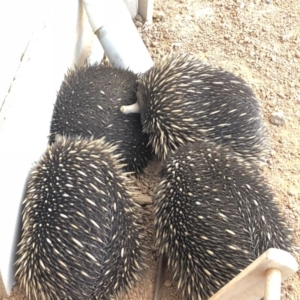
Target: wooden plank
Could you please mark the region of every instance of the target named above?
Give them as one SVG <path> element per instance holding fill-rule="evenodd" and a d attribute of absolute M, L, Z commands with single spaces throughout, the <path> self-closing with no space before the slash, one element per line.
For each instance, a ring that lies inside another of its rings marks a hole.
<path fill-rule="evenodd" d="M 280 300 L 281 296 L 281 271 L 277 269 L 273 268 L 269 268 L 271 269 L 266 270 L 265 289 L 264 296 L 264 300 Z"/>
<path fill-rule="evenodd" d="M 278 285 L 287 278 L 298 270 L 298 264 L 295 258 L 289 253 L 280 249 L 270 248 L 239 274 L 220 290 L 215 295 L 210 298 L 210 300 L 258 300 L 264 297 L 265 291 L 265 286 L 268 290 L 268 284 L 274 286 L 274 284 Z M 269 281 L 266 286 L 266 283 L 267 276 L 270 269 L 276 269 L 280 271 L 280 280 L 278 280 L 278 271 L 275 279 L 275 283 L 269 277 Z"/>

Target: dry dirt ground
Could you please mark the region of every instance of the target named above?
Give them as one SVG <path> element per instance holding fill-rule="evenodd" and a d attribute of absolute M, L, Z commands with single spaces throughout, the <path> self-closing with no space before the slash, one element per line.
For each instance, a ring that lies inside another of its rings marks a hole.
<path fill-rule="evenodd" d="M 162 56 L 170 51 L 191 53 L 208 63 L 221 67 L 242 77 L 250 84 L 260 101 L 265 120 L 270 136 L 272 150 L 267 164 L 262 171 L 268 180 L 275 193 L 277 202 L 285 215 L 289 224 L 294 230 L 296 242 L 300 245 L 300 118 L 300 0 L 286 0 L 282 1 L 270 0 L 211 0 L 206 2 L 199 0 L 155 0 L 154 7 L 155 11 L 153 23 L 149 25 L 136 22 L 139 31 L 154 60 L 158 60 Z M 131 300 L 149 300 L 153 298 L 154 285 L 157 266 L 157 252 L 154 246 L 151 221 L 151 206 L 144 206 L 144 221 L 147 226 L 147 243 L 149 247 L 148 260 L 148 268 L 144 273 L 141 281 L 122 299 Z M 152 196 L 158 170 L 157 162 L 153 162 L 140 180 L 135 180 L 142 196 L 147 199 Z M 300 271 L 290 278 L 283 284 L 282 299 L 300 300 Z M 178 300 L 182 298 L 168 273 L 163 283 L 162 300 Z M 270 120 L 271 114 L 283 111 L 283 124 L 279 125 L 272 124 Z M 25 295 L 15 285 L 10 300 L 26 300 Z M 293 254 L 300 263 L 299 251 Z"/>

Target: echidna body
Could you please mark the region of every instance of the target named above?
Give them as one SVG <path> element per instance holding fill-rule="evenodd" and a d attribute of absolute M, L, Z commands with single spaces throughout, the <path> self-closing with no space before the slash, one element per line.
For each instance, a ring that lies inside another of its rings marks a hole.
<path fill-rule="evenodd" d="M 143 265 L 143 257 L 144 251 L 142 243 L 143 233 L 139 224 L 137 208 L 130 196 L 130 183 L 125 175 L 120 171 L 121 166 L 115 153 L 114 147 L 107 143 L 103 139 L 94 141 L 86 140 L 75 140 L 63 138 L 49 147 L 32 172 L 27 189 L 22 213 L 23 231 L 18 252 L 19 258 L 17 262 L 17 276 L 21 286 L 25 288 L 29 300 L 70 299 L 106 299 L 126 291 L 136 280 Z"/>
<path fill-rule="evenodd" d="M 170 55 L 161 60 L 147 72 L 140 77 L 137 94 L 138 98 L 137 104 L 130 107 L 124 106 L 120 109 L 125 113 L 140 111 L 144 131 L 149 135 L 149 139 L 156 153 L 160 158 L 165 159 L 170 151 L 178 148 L 179 146 L 205 138 L 231 146 L 234 150 L 250 160 L 259 161 L 264 161 L 267 149 L 263 120 L 258 101 L 253 92 L 246 82 L 232 73 L 207 65 L 190 55 Z"/>
<path fill-rule="evenodd" d="M 128 105 L 136 102 L 137 76 L 132 71 L 117 69 L 99 64 L 91 65 L 86 64 L 82 67 L 69 71 L 64 80 L 58 93 L 56 103 L 54 109 L 51 123 L 49 144 L 54 143 L 56 134 L 71 137 L 80 137 L 97 139 L 105 137 L 107 141 L 119 146 L 117 150 L 126 165 L 125 170 L 138 173 L 142 171 L 147 165 L 152 155 L 152 151 L 151 146 L 148 146 L 148 135 L 142 132 L 142 126 L 139 114 L 123 115 L 119 109 L 120 105 Z"/>
<path fill-rule="evenodd" d="M 180 288 L 188 299 L 199 299 L 204 300 L 210 297 L 265 251 L 270 248 L 279 248 L 290 252 L 293 244 L 290 230 L 287 226 L 274 200 L 270 189 L 254 165 L 245 161 L 231 150 L 207 141 L 203 141 L 183 146 L 169 156 L 162 171 L 161 178 L 154 194 L 154 220 L 157 243 L 161 254 L 167 256 L 169 266 Z"/>

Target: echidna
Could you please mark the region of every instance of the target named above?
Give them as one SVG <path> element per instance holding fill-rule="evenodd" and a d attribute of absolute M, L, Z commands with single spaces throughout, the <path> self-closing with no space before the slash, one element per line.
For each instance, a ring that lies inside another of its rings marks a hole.
<path fill-rule="evenodd" d="M 207 141 L 200 141 L 180 147 L 174 154 L 170 154 L 162 170 L 161 178 L 154 194 L 154 220 L 157 244 L 161 254 L 167 257 L 169 266 L 178 285 L 188 299 L 207 299 L 245 268 L 261 254 L 270 248 L 279 248 L 287 251 L 291 251 L 293 244 L 292 234 L 273 198 L 271 190 L 264 179 L 255 166 L 234 153 L 232 149 Z"/>
<path fill-rule="evenodd" d="M 258 101 L 253 92 L 244 80 L 229 72 L 208 65 L 189 55 L 172 55 L 164 58 L 148 71 L 140 77 L 137 94 L 138 100 L 134 105 L 121 107 L 122 113 L 140 112 L 143 129 L 149 136 L 149 140 L 155 152 L 160 158 L 165 159 L 169 152 L 188 142 L 192 142 L 205 138 L 231 146 L 235 151 L 252 160 L 259 162 L 264 161 L 267 149 L 263 120 Z"/>
<path fill-rule="evenodd" d="M 63 139 L 49 146 L 43 156 L 32 171 L 23 203 L 22 222 L 23 231 L 19 245 L 16 276 L 30 300 L 69 299 L 106 299 L 126 291 L 135 282 L 144 263 L 143 230 L 138 221 L 138 206 L 131 200 L 130 189 L 131 183 L 120 170 L 121 166 L 115 153 L 115 147 L 106 142 L 102 139 L 93 141 L 89 140 Z"/>
<path fill-rule="evenodd" d="M 124 170 L 139 173 L 146 167 L 152 155 L 152 151 L 151 146 L 148 146 L 148 135 L 142 132 L 142 126 L 139 114 L 123 115 L 119 109 L 120 105 L 128 105 L 137 101 L 136 93 L 137 87 L 137 75 L 128 70 L 117 69 L 99 64 L 90 65 L 86 64 L 84 66 L 71 70 L 67 73 L 58 93 L 51 123 L 49 144 L 54 143 L 56 134 L 72 137 L 72 136 L 91 137 L 94 139 L 105 137 L 106 141 L 118 145 L 118 152 L 126 165 Z"/>

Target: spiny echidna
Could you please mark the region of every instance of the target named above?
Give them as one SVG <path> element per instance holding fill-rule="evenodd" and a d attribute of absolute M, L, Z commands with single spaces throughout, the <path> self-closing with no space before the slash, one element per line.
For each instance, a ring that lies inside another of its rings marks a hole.
<path fill-rule="evenodd" d="M 69 71 L 61 85 L 57 98 L 53 113 L 50 131 L 50 144 L 54 142 L 56 134 L 67 136 L 93 137 L 95 139 L 105 137 L 106 141 L 118 145 L 118 152 L 124 160 L 126 171 L 139 173 L 146 167 L 152 155 L 152 151 L 151 146 L 148 146 L 148 135 L 142 132 L 142 126 L 139 114 L 123 115 L 119 109 L 120 105 L 128 105 L 137 101 L 136 95 L 137 85 L 137 76 L 132 71 L 117 69 L 99 64 L 90 65 L 86 64 L 82 67 Z"/>
<path fill-rule="evenodd" d="M 288 251 L 292 251 L 293 243 L 291 232 L 273 198 L 272 193 L 266 182 L 255 166 L 234 153 L 232 149 L 206 141 L 200 141 L 181 147 L 168 157 L 162 170 L 161 179 L 154 194 L 154 220 L 157 244 L 161 254 L 167 257 L 169 266 L 178 285 L 188 299 L 207 299 L 245 268 L 261 254 L 270 248 L 278 248 Z"/>
<path fill-rule="evenodd" d="M 130 190 L 131 183 L 120 170 L 121 166 L 115 153 L 115 147 L 101 139 L 97 140 L 79 140 L 63 138 L 48 148 L 32 172 L 28 184 L 25 198 L 23 202 L 22 222 L 23 230 L 19 246 L 16 275 L 30 300 L 69 299 L 106 299 L 128 290 L 137 279 L 144 262 L 143 230 L 139 224 L 137 206 L 131 199 Z"/>
<path fill-rule="evenodd" d="M 140 112 L 143 129 L 149 136 L 149 140 L 155 152 L 160 158 L 165 159 L 170 151 L 175 149 L 184 144 L 206 138 L 229 145 L 237 152 L 248 158 L 257 162 L 264 161 L 267 148 L 263 120 L 258 102 L 253 92 L 245 81 L 230 72 L 215 68 L 203 63 L 194 57 L 187 55 L 172 55 L 165 58 L 140 77 L 137 94 L 138 100 L 134 105 L 121 107 L 122 113 Z"/>

